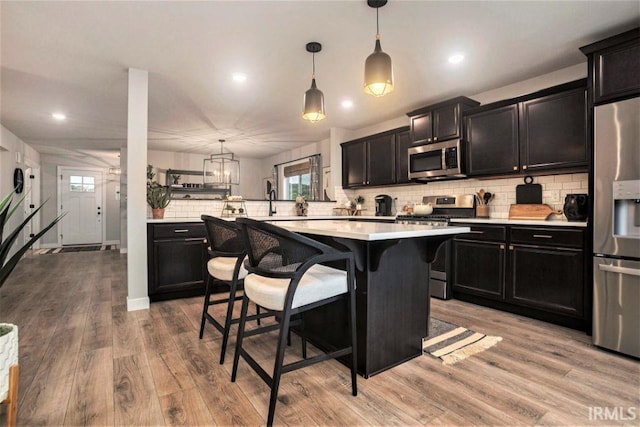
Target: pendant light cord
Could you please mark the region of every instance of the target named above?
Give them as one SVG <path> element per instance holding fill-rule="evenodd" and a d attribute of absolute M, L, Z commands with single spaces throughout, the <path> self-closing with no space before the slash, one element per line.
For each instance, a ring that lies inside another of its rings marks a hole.
<path fill-rule="evenodd" d="M 315 52 L 313 52 L 312 55 L 312 78 L 315 78 Z"/>
<path fill-rule="evenodd" d="M 376 39 L 379 39 L 380 36 L 379 31 L 379 8 L 376 8 Z"/>

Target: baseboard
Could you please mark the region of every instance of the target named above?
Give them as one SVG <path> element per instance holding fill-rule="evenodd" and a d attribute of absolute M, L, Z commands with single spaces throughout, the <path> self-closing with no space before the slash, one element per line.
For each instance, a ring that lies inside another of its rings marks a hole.
<path fill-rule="evenodd" d="M 120 254 L 126 254 L 128 252 L 127 248 L 120 248 Z"/>
<path fill-rule="evenodd" d="M 105 241 L 101 244 L 106 245 L 118 245 L 120 244 L 120 240 L 107 240 L 109 241 Z"/>
<path fill-rule="evenodd" d="M 131 299 L 127 296 L 127 311 L 134 311 L 138 310 L 149 309 L 150 305 L 150 301 L 149 297 L 137 298 Z"/>
<path fill-rule="evenodd" d="M 57 243 L 41 243 L 40 245 L 40 249 L 50 249 L 62 247 Z"/>

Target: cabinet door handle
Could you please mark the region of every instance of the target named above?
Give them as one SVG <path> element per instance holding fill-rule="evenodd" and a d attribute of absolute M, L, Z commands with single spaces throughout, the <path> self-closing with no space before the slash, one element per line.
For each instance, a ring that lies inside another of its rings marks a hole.
<path fill-rule="evenodd" d="M 427 138 L 427 141 L 430 142 L 431 142 L 432 139 L 431 138 Z"/>
<path fill-rule="evenodd" d="M 500 247 L 501 250 L 504 250 L 505 249 L 505 245 L 503 244 L 501 244 Z"/>
<path fill-rule="evenodd" d="M 472 230 L 468 232 L 471 234 L 484 234 L 484 231 Z"/>
<path fill-rule="evenodd" d="M 527 165 L 523 165 L 522 168 L 524 170 L 528 169 L 527 168 Z"/>
<path fill-rule="evenodd" d="M 517 166 L 513 166 L 513 170 L 516 171 L 518 170 L 518 167 Z"/>
<path fill-rule="evenodd" d="M 510 251 L 513 251 L 514 250 L 514 246 L 510 245 L 509 248 Z"/>
<path fill-rule="evenodd" d="M 551 239 L 554 237 L 550 235 L 535 234 L 532 236 L 535 238 L 538 238 Z"/>
<path fill-rule="evenodd" d="M 433 140 L 436 141 L 439 139 L 436 137 L 434 137 Z"/>
<path fill-rule="evenodd" d="M 173 233 L 186 233 L 190 231 L 187 229 L 177 229 L 173 231 L 175 232 Z"/>

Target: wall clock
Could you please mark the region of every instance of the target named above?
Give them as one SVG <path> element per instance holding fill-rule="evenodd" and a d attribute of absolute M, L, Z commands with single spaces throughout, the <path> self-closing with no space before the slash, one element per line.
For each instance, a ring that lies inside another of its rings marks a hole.
<path fill-rule="evenodd" d="M 18 194 L 22 193 L 24 186 L 24 174 L 21 168 L 16 168 L 14 171 L 13 181 L 14 185 L 15 192 Z"/>

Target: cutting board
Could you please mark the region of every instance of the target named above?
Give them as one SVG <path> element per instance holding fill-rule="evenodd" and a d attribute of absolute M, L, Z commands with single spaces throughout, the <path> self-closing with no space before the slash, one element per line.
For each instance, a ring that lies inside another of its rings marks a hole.
<path fill-rule="evenodd" d="M 551 215 L 559 215 L 563 212 L 559 210 L 553 210 L 548 204 L 511 204 L 509 211 L 509 219 L 534 220 L 546 220 Z"/>
<path fill-rule="evenodd" d="M 530 176 L 526 176 L 524 179 L 525 184 L 523 184 L 516 186 L 516 204 L 542 204 L 542 186 L 539 184 L 533 184 L 533 178 Z"/>

